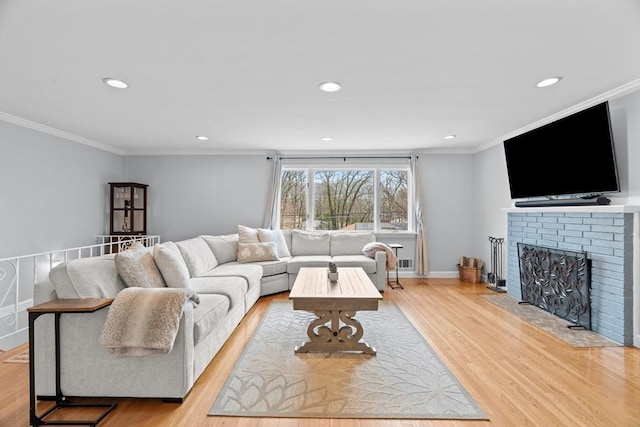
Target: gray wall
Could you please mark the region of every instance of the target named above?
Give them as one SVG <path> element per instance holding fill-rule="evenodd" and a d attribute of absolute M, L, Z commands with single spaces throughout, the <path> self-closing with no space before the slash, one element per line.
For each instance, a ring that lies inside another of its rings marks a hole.
<path fill-rule="evenodd" d="M 121 156 L 2 121 L 0 121 L 0 258 L 24 255 L 59 249 L 96 244 L 94 236 L 107 233 L 106 221 L 108 205 L 107 182 L 121 180 L 123 173 L 123 162 Z"/>
<path fill-rule="evenodd" d="M 472 237 L 474 228 L 474 220 L 475 210 L 473 202 L 473 188 L 471 184 L 473 177 L 473 156 L 465 154 L 422 154 L 419 158 L 418 172 L 421 180 L 424 204 L 425 225 L 427 232 L 427 240 L 430 274 L 436 276 L 452 276 L 457 277 L 457 270 L 456 266 L 461 256 L 475 256 Z"/>
<path fill-rule="evenodd" d="M 160 234 L 163 241 L 187 239 L 202 234 L 224 234 L 237 232 L 237 224 L 253 227 L 262 227 L 271 172 L 271 162 L 267 161 L 265 156 L 197 156 L 129 156 L 124 159 L 126 180 L 148 184 L 148 222 L 147 233 L 152 234 Z"/>

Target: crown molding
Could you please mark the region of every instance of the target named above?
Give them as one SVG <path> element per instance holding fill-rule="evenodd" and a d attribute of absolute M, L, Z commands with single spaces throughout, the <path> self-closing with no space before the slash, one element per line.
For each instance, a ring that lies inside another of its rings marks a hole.
<path fill-rule="evenodd" d="M 125 152 L 112 146 L 95 141 L 88 138 L 77 135 L 38 123 L 0 111 L 0 120 L 23 127 L 81 144 L 105 151 L 120 155 L 124 155 Z"/>
<path fill-rule="evenodd" d="M 483 144 L 479 145 L 473 152 L 476 153 L 483 151 L 497 145 L 502 144 L 504 140 L 511 138 L 544 125 L 603 102 L 612 100 L 632 93 L 640 89 L 640 79 L 636 79 L 624 85 L 618 87 L 592 98 L 575 105 L 523 127 Z"/>

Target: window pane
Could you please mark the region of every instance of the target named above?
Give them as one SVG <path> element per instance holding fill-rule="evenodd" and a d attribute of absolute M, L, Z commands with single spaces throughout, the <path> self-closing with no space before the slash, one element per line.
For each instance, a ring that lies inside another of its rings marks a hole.
<path fill-rule="evenodd" d="M 284 170 L 282 174 L 280 208 L 280 229 L 305 229 L 307 216 L 307 175 L 305 170 Z"/>
<path fill-rule="evenodd" d="M 408 230 L 408 171 L 403 170 L 380 171 L 380 228 L 383 230 Z"/>
<path fill-rule="evenodd" d="M 323 170 L 314 172 L 314 188 L 315 192 L 314 209 L 315 216 L 313 228 L 323 230 L 336 230 L 340 229 L 359 230 L 372 230 L 374 221 L 374 196 L 373 192 L 374 186 L 373 179 L 374 175 L 372 171 Z"/>

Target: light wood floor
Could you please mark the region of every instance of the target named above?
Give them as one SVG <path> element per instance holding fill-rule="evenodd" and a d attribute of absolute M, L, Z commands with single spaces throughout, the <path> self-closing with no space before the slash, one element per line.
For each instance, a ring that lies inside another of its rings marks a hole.
<path fill-rule="evenodd" d="M 483 300 L 479 295 L 493 293 L 481 285 L 466 284 L 453 279 L 404 279 L 405 290 L 386 290 L 383 298 L 395 301 L 483 409 L 491 421 L 433 420 L 281 419 L 208 417 L 207 412 L 272 299 L 287 298 L 286 294 L 261 299 L 247 315 L 235 332 L 199 379 L 185 401 L 179 405 L 151 399 L 118 399 L 119 405 L 99 426 L 172 426 L 351 427 L 392 427 L 435 426 L 439 427 L 540 426 L 599 426 L 640 427 L 640 349 L 627 347 L 573 348 Z M 28 364 L 0 363 L 0 426 L 28 426 Z M 25 348 L 21 347 L 0 355 L 0 362 Z M 39 403 L 40 411 L 49 403 Z"/>

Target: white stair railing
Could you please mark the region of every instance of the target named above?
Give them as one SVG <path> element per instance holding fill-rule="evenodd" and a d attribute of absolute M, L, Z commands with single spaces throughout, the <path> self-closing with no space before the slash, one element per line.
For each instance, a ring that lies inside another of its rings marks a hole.
<path fill-rule="evenodd" d="M 121 251 L 127 248 L 135 241 L 140 241 L 146 246 L 152 246 L 160 241 L 160 236 L 112 236 L 102 235 L 96 237 L 98 244 L 21 256 L 0 259 L 0 350 L 6 350 L 26 342 L 28 338 L 28 315 L 26 310 L 33 305 L 33 291 L 35 283 L 45 280 L 52 268 L 59 264 L 73 259 L 93 257 Z"/>

